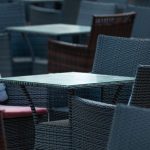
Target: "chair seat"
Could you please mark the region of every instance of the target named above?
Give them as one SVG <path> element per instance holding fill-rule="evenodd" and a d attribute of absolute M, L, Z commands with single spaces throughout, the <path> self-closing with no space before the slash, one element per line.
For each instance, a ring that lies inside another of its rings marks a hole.
<path fill-rule="evenodd" d="M 30 107 L 26 106 L 12 106 L 0 105 L 0 110 L 3 110 L 4 112 L 4 118 L 14 118 L 23 117 L 27 117 L 32 116 L 32 112 Z M 37 114 L 39 115 L 43 115 L 48 113 L 47 109 L 46 108 L 42 108 L 36 107 Z"/>

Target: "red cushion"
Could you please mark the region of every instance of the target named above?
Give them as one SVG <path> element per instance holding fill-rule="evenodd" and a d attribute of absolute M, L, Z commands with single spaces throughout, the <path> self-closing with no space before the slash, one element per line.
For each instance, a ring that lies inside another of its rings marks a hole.
<path fill-rule="evenodd" d="M 24 106 L 12 106 L 0 105 L 0 110 L 3 110 L 4 112 L 4 116 L 2 117 L 6 118 L 10 118 L 25 117 L 32 116 L 32 112 L 30 107 Z M 46 108 L 42 108 L 36 107 L 37 114 L 40 115 L 47 114 L 48 112 Z"/>

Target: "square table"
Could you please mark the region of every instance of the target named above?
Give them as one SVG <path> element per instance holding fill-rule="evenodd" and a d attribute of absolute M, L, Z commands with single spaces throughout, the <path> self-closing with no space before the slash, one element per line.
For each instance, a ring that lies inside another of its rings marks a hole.
<path fill-rule="evenodd" d="M 60 37 L 60 36 L 65 35 L 77 35 L 86 34 L 90 32 L 91 31 L 91 27 L 89 26 L 78 25 L 64 24 L 49 24 L 45 25 L 32 25 L 24 26 L 8 27 L 6 30 L 9 32 L 17 32 L 21 33 L 27 43 L 27 44 L 29 48 L 32 60 L 32 69 L 35 62 L 35 56 L 33 48 L 31 43 L 27 35 L 28 33 L 32 34 L 36 34 L 45 35 L 53 37 L 57 37 L 58 41 Z"/>
<path fill-rule="evenodd" d="M 112 85 L 121 85 L 126 84 L 133 83 L 134 79 L 133 77 L 116 76 L 110 75 L 105 75 L 89 73 L 73 72 L 67 72 L 65 73 L 55 73 L 39 75 L 26 76 L 2 78 L 1 77 L 0 82 L 7 84 L 15 85 L 19 85 L 23 91 L 30 103 L 30 105 L 34 114 L 36 114 L 35 108 L 29 93 L 28 92 L 26 88 L 26 86 L 44 87 L 51 88 L 66 88 L 67 91 L 68 89 L 68 94 L 73 96 L 76 88 L 96 87 L 100 87 Z"/>
<path fill-rule="evenodd" d="M 7 31 L 11 31 L 23 33 L 28 33 L 39 34 L 43 35 L 56 36 L 69 35 L 86 34 L 90 32 L 91 28 L 90 26 L 77 25 L 65 24 L 48 24 L 46 25 L 31 25 L 25 26 L 9 27 L 8 26 Z"/>

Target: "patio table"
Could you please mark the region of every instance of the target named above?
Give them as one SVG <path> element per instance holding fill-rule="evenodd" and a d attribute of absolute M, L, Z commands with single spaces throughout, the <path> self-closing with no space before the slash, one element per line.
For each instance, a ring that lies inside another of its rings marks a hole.
<path fill-rule="evenodd" d="M 35 118 L 34 118 L 37 123 L 35 108 L 29 93 L 28 92 L 26 88 L 26 86 L 42 87 L 51 88 L 65 88 L 68 92 L 70 98 L 75 93 L 75 89 L 79 88 L 92 87 L 100 87 L 112 85 L 119 85 L 123 86 L 125 84 L 133 83 L 134 79 L 133 77 L 116 76 L 110 75 L 105 75 L 89 73 L 73 72 L 68 72 L 64 73 L 55 73 L 39 75 L 23 76 L 3 78 L 0 79 L 0 82 L 7 84 L 15 85 L 19 85 L 24 92 L 25 96 L 26 96 L 30 103 L 30 105 L 34 114 Z M 71 102 L 71 98 L 67 101 Z"/>
<path fill-rule="evenodd" d="M 32 64 L 34 64 L 35 60 L 35 56 L 34 51 L 27 34 L 29 33 L 31 34 L 46 35 L 52 37 L 56 37 L 59 41 L 60 36 L 65 35 L 72 35 L 70 36 L 76 35 L 87 34 L 91 31 L 91 27 L 87 26 L 78 25 L 64 24 L 49 24 L 45 25 L 34 25 L 22 26 L 12 27 L 8 27 L 6 30 L 9 32 L 16 32 L 21 33 L 27 43 L 30 50 L 30 52 L 32 60 Z"/>

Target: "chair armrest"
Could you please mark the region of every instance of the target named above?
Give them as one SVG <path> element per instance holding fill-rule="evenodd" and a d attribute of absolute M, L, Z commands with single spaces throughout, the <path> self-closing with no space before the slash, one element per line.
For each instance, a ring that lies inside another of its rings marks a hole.
<path fill-rule="evenodd" d="M 48 64 L 49 72 L 55 72 L 74 71 L 89 72 L 91 69 L 91 67 L 89 63 L 89 59 L 90 59 L 89 55 L 89 51 L 87 46 L 85 45 L 74 44 L 65 42 L 62 42 L 54 40 L 49 40 L 48 43 L 48 59 L 49 63 Z"/>

